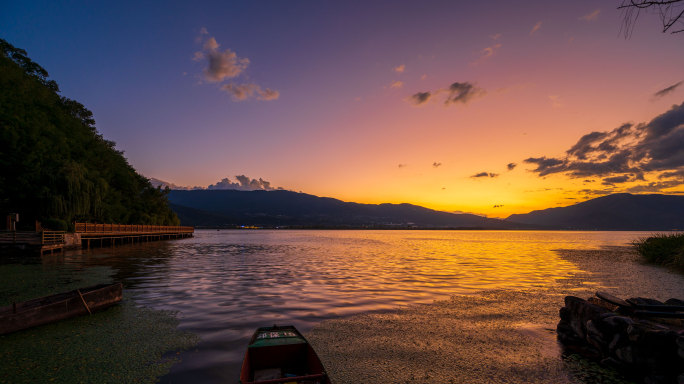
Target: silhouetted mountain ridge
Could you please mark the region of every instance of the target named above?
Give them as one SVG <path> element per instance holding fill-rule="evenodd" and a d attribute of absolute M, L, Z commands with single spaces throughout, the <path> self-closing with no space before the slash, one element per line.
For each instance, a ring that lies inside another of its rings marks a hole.
<path fill-rule="evenodd" d="M 595 230 L 641 230 L 648 231 L 684 229 L 684 196 L 655 194 L 636 195 L 625 193 L 620 193 L 597 198 L 569 206 L 533 211 L 526 214 L 515 214 L 510 216 L 505 220 L 535 226 L 559 229 Z"/>
<path fill-rule="evenodd" d="M 183 224 L 204 227 L 233 227 L 247 225 L 251 226 L 274 227 L 286 226 L 291 227 L 384 228 L 474 228 L 505 229 L 522 228 L 517 224 L 470 214 L 457 214 L 438 211 L 410 204 L 363 204 L 283 190 L 273 191 L 201 190 L 172 190 L 169 194 L 169 202 Z"/>

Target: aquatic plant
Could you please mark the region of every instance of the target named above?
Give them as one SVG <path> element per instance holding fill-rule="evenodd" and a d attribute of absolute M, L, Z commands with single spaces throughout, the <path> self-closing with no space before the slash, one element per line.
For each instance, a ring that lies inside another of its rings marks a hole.
<path fill-rule="evenodd" d="M 635 248 L 644 258 L 650 262 L 662 265 L 670 266 L 684 271 L 684 234 L 680 233 L 676 234 L 656 234 L 650 237 L 636 240 L 633 243 Z"/>

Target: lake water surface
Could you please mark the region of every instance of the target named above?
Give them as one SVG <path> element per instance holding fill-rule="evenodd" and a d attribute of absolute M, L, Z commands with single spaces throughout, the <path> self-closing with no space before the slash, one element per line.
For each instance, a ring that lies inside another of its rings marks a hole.
<path fill-rule="evenodd" d="M 554 249 L 595 249 L 606 246 L 623 245 L 650 234 L 640 232 L 469 231 L 416 231 L 198 230 L 194 238 L 70 252 L 55 258 L 42 260 L 56 268 L 86 268 L 105 266 L 113 270 L 113 278 L 124 283 L 124 295 L 140 306 L 177 311 L 181 329 L 196 334 L 202 339 L 196 349 L 181 354 L 182 360 L 161 381 L 175 383 L 236 382 L 246 343 L 256 327 L 276 324 L 293 324 L 304 332 L 324 319 L 364 312 L 388 309 L 492 289 L 512 290 L 555 287 L 557 281 L 578 272 L 577 266 L 559 257 Z"/>

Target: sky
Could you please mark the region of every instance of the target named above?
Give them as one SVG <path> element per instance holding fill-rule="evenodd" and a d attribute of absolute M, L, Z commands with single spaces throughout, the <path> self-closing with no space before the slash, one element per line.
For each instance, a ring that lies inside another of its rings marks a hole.
<path fill-rule="evenodd" d="M 182 186 L 254 186 L 258 188 L 279 188 L 363 203 L 410 203 L 444 211 L 476 213 L 494 217 L 571 204 L 614 192 L 684 194 L 684 34 L 662 33 L 661 21 L 655 14 L 641 14 L 627 39 L 622 32 L 623 13 L 616 9 L 621 1 L 529 1 L 515 2 L 274 0 L 270 1 L 162 2 L 21 1 L 0 4 L 0 37 L 23 49 L 57 81 L 64 96 L 77 100 L 93 111 L 98 131 L 124 153 L 131 165 L 142 175 Z"/>

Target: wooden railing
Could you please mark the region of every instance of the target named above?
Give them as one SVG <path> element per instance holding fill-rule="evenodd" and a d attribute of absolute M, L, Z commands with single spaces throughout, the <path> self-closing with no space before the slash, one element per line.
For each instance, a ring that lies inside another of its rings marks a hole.
<path fill-rule="evenodd" d="M 44 230 L 42 233 L 42 239 L 41 243 L 44 245 L 62 244 L 65 243 L 65 231 L 52 231 Z"/>
<path fill-rule="evenodd" d="M 144 225 L 105 224 L 89 223 L 83 223 L 75 222 L 75 232 L 78 233 L 194 233 L 194 227 L 186 226 L 166 226 Z"/>

